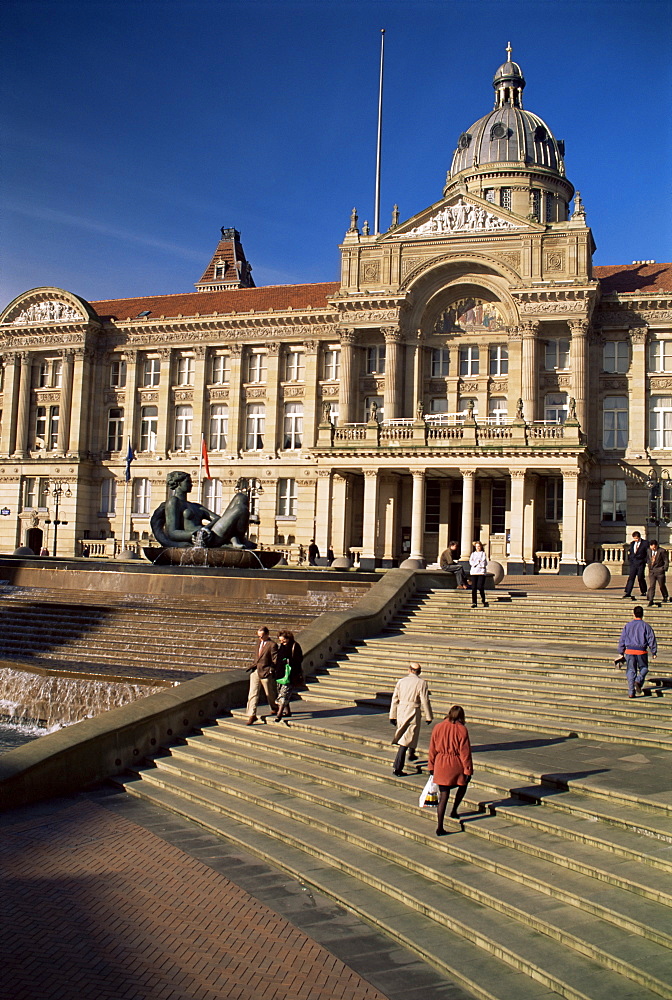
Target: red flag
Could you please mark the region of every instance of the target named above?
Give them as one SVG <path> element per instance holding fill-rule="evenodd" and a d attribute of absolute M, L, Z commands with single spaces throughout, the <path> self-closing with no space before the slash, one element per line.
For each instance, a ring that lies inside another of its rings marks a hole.
<path fill-rule="evenodd" d="M 207 447 L 204 435 L 202 435 L 202 440 L 201 455 L 203 462 L 205 470 L 205 478 L 211 479 L 209 467 Z"/>

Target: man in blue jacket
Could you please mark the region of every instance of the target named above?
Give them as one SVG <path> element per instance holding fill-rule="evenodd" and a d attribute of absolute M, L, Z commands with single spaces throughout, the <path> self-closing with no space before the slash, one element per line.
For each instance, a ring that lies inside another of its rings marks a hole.
<path fill-rule="evenodd" d="M 633 619 L 626 624 L 622 630 L 619 641 L 619 652 L 626 657 L 626 676 L 628 684 L 628 698 L 635 698 L 635 693 L 641 693 L 644 680 L 648 670 L 648 650 L 656 659 L 657 651 L 657 641 L 653 630 L 649 624 L 643 621 L 643 608 L 637 604 L 633 610 Z"/>

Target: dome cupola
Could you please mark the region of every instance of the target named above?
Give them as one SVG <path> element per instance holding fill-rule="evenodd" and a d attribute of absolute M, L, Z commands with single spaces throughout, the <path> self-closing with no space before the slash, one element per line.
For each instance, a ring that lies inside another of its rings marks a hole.
<path fill-rule="evenodd" d="M 507 47 L 507 61 L 499 67 L 493 79 L 493 86 L 496 92 L 495 109 L 507 104 L 522 108 L 522 92 L 526 84 L 521 68 L 516 62 L 511 61 L 511 47 L 510 42 Z"/>

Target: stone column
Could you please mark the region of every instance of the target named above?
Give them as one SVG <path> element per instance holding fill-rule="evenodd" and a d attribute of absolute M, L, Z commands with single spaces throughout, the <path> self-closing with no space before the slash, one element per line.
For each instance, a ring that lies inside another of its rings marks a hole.
<path fill-rule="evenodd" d="M 60 399 L 59 451 L 66 455 L 69 450 L 72 405 L 73 385 L 74 351 L 70 349 L 65 349 L 61 352 L 63 368 L 62 383 Z"/>
<path fill-rule="evenodd" d="M 89 392 L 92 351 L 82 348 L 78 348 L 73 351 L 74 359 L 74 367 L 72 381 L 72 393 L 71 412 L 69 432 L 69 447 L 70 453 L 77 455 L 90 449 L 89 434 Z"/>
<path fill-rule="evenodd" d="M 628 374 L 629 418 L 628 453 L 632 455 L 643 456 L 647 445 L 647 430 L 649 423 L 649 417 L 647 410 L 646 376 L 647 362 L 647 329 L 636 328 L 629 331 L 632 348 L 632 355 L 630 368 Z"/>
<path fill-rule="evenodd" d="M 378 519 L 377 515 L 379 479 L 377 469 L 365 469 L 364 475 L 363 522 L 363 541 L 359 567 L 363 570 L 372 570 L 376 568 L 376 551 Z"/>
<path fill-rule="evenodd" d="M 530 566 L 532 573 L 535 562 L 535 540 L 536 518 L 536 497 L 538 477 L 528 471 L 526 475 L 524 494 L 523 543 L 523 558 L 526 568 Z"/>
<path fill-rule="evenodd" d="M 27 457 L 28 451 L 28 425 L 30 409 L 30 400 L 32 377 L 32 355 L 28 352 L 22 352 L 18 356 L 20 360 L 20 376 L 18 400 L 16 430 L 16 441 L 14 453 L 18 457 Z"/>
<path fill-rule="evenodd" d="M 303 345 L 305 361 L 304 384 L 305 388 L 303 397 L 298 397 L 303 403 L 303 435 L 302 448 L 311 448 L 315 446 L 316 440 L 316 429 L 321 415 L 319 401 L 317 396 L 319 379 L 318 362 L 318 356 L 319 342 L 315 340 L 304 341 Z"/>
<path fill-rule="evenodd" d="M 507 574 L 520 574 L 526 571 L 524 555 L 525 502 L 526 470 L 510 470 L 511 488 L 510 511 L 510 534 L 509 553 L 507 559 Z"/>
<path fill-rule="evenodd" d="M 582 430 L 586 430 L 587 365 L 587 351 L 589 322 L 584 320 L 570 322 L 571 336 L 570 357 L 573 385 L 573 394 L 576 404 L 576 415 Z"/>
<path fill-rule="evenodd" d="M 158 351 L 161 361 L 160 379 L 158 390 L 158 412 L 156 454 L 166 458 L 169 445 L 173 447 L 174 429 L 172 425 L 173 419 L 173 409 L 171 404 L 172 367 L 171 348 L 163 348 Z"/>
<path fill-rule="evenodd" d="M 536 418 L 536 410 L 535 405 L 537 393 L 537 335 L 540 324 L 536 322 L 528 322 L 522 326 L 522 363 L 521 396 L 523 400 L 523 409 L 524 417 L 527 422 L 533 422 Z"/>
<path fill-rule="evenodd" d="M 425 489 L 426 472 L 422 471 L 412 471 L 412 478 L 413 485 L 412 498 L 411 543 L 410 559 L 417 559 L 424 563 L 423 551 L 424 531 Z"/>
<path fill-rule="evenodd" d="M 13 454 L 15 448 L 19 394 L 19 383 L 21 363 L 20 355 L 16 353 L 8 353 L 3 356 L 2 360 L 5 365 L 3 399 L 3 419 L 1 428 L 0 447 L 0 454 L 7 457 Z"/>
<path fill-rule="evenodd" d="M 332 478 L 331 471 L 327 469 L 317 469 L 316 505 L 315 509 L 316 513 L 314 531 L 315 540 L 320 552 L 320 557 L 326 559 L 328 549 L 331 543 L 332 503 Z"/>
<path fill-rule="evenodd" d="M 402 334 L 398 327 L 389 327 L 382 330 L 385 339 L 386 349 L 386 357 L 384 403 L 384 411 L 385 419 L 395 419 L 401 415 L 402 409 L 402 402 L 400 386 L 400 361 Z"/>
<path fill-rule="evenodd" d="M 332 489 L 332 546 L 336 557 L 344 557 L 350 546 L 350 523 L 348 515 L 349 483 L 347 475 L 336 473 L 333 478 Z"/>
<path fill-rule="evenodd" d="M 474 533 L 474 510 L 475 470 L 462 470 L 462 520 L 460 544 L 461 559 L 468 559 L 471 553 Z"/>
<path fill-rule="evenodd" d="M 386 476 L 381 478 L 379 489 L 379 537 L 383 545 L 382 562 L 383 568 L 391 568 L 397 565 L 397 556 L 399 547 L 398 524 L 398 481 L 396 477 Z"/>
<path fill-rule="evenodd" d="M 341 350 L 339 397 L 339 424 L 345 424 L 353 421 L 353 409 L 355 393 L 353 380 L 356 376 L 354 361 L 355 357 L 356 331 L 352 329 L 341 330 L 340 336 Z"/>
<path fill-rule="evenodd" d="M 579 558 L 578 551 L 580 546 L 579 539 L 584 532 L 584 525 L 580 524 L 579 511 L 579 485 L 580 471 L 576 469 L 562 470 L 563 486 L 563 514 L 562 555 L 559 569 L 561 575 L 576 575 L 579 571 Z"/>

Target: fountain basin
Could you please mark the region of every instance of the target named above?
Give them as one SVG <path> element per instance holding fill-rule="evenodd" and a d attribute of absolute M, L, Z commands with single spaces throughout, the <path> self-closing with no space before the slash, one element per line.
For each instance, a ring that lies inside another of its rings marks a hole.
<path fill-rule="evenodd" d="M 243 569 L 269 569 L 277 565 L 283 557 L 282 551 L 240 549 L 226 546 L 210 548 L 192 546 L 187 548 L 170 548 L 148 547 L 143 548 L 144 556 L 155 565 L 166 565 L 227 567 Z"/>

